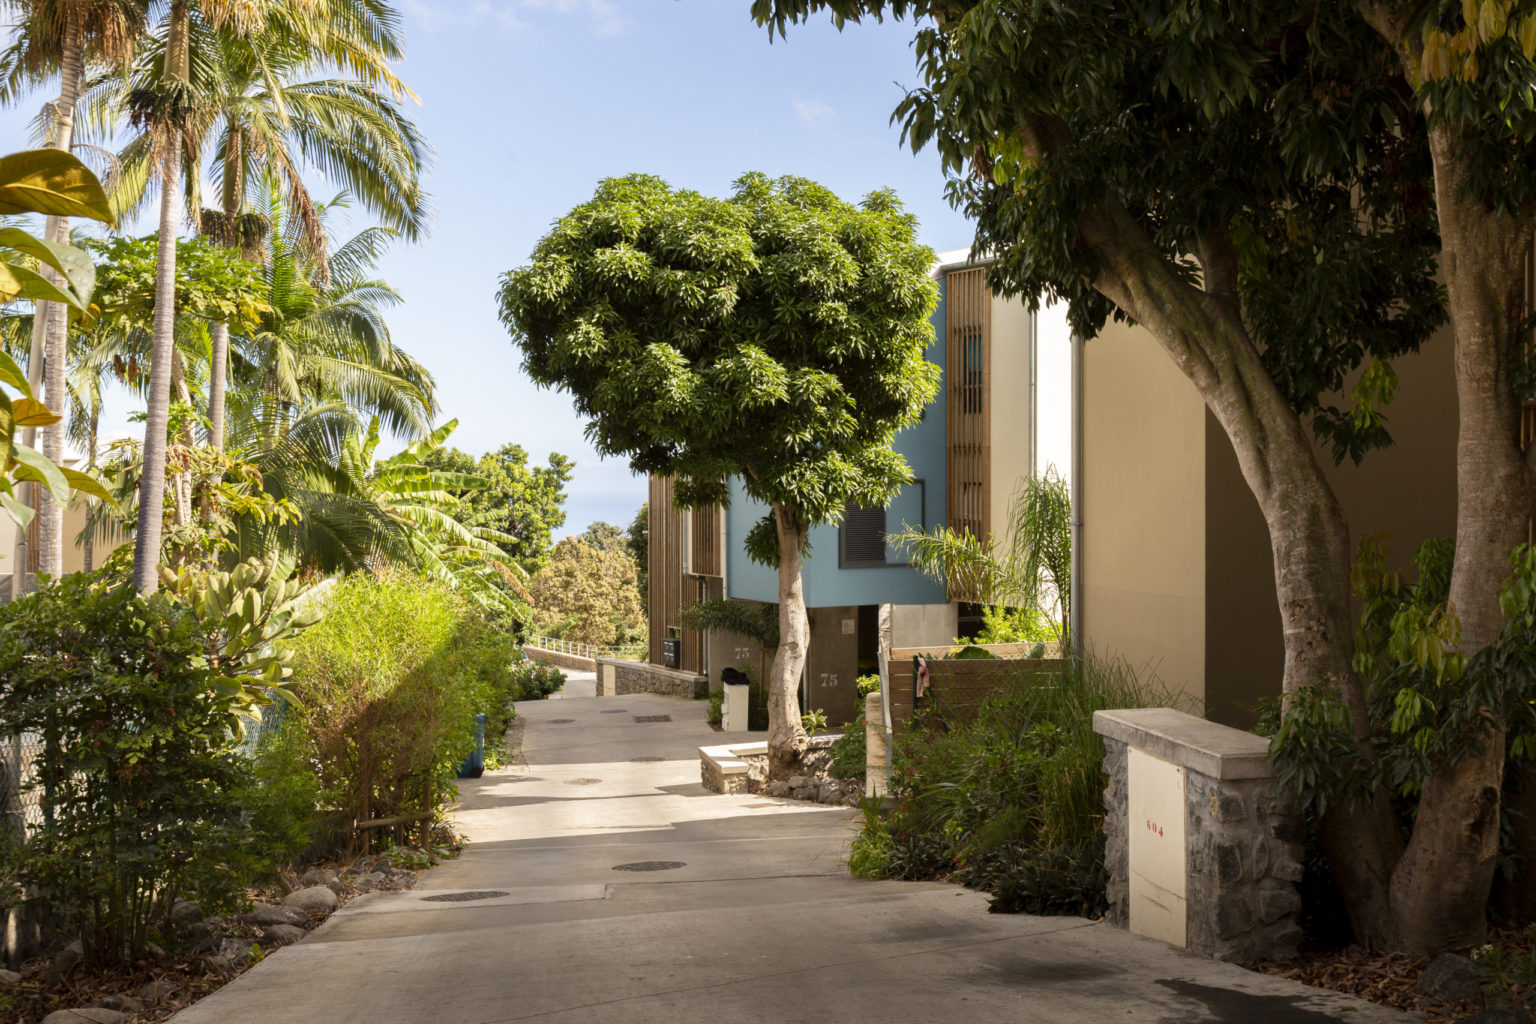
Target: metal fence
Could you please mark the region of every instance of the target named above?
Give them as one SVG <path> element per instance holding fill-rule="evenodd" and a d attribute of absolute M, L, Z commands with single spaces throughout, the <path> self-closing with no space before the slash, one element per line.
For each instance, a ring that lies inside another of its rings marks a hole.
<path fill-rule="evenodd" d="M 601 646 L 542 636 L 534 636 L 529 638 L 525 646 L 546 652 L 590 659 L 602 657 L 629 660 L 643 660 L 646 652 L 646 644 L 635 644 L 616 646 Z"/>

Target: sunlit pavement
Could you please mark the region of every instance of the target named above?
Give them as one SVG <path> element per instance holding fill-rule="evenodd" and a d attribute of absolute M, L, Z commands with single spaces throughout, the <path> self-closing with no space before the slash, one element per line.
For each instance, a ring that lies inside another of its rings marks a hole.
<path fill-rule="evenodd" d="M 533 1020 L 559 1022 L 976 1022 L 1236 1022 L 1240 1024 L 1405 1021 L 1410 1018 L 1365 1003 L 1205 960 L 1081 919 L 990 915 L 983 895 L 939 883 L 864 882 L 847 876 L 846 855 L 858 814 L 785 800 L 710 794 L 699 783 L 698 747 L 721 739 L 705 722 L 705 703 L 645 695 L 594 698 L 591 674 L 574 674 L 556 700 L 520 703 L 525 762 L 460 783 L 462 801 L 454 816 L 470 839 L 461 858 L 428 871 L 414 891 L 373 893 L 355 900 L 302 942 L 278 951 L 229 986 L 173 1018 L 182 1024 L 358 1021 L 469 1024 Z"/>

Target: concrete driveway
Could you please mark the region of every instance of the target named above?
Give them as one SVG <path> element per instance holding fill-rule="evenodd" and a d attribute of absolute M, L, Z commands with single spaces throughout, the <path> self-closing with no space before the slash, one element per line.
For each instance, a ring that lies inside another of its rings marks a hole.
<path fill-rule="evenodd" d="M 786 800 L 709 794 L 700 785 L 696 747 L 716 739 L 700 702 L 650 696 L 592 697 L 590 677 L 575 676 L 559 699 L 521 704 L 526 763 L 463 784 L 458 818 L 471 839 L 460 859 L 428 871 L 414 891 L 373 893 L 355 900 L 301 943 L 279 950 L 235 982 L 174 1018 L 180 1024 L 256 1024 L 354 1021 L 375 1024 L 496 1024 L 517 1021 L 612 1024 L 751 1022 L 1135 1022 L 1139 1024 L 1307 1024 L 1406 1021 L 1407 1017 L 1369 1004 L 1193 957 L 1082 919 L 990 915 L 984 896 L 940 883 L 867 882 L 848 877 L 844 860 L 858 815 Z"/>

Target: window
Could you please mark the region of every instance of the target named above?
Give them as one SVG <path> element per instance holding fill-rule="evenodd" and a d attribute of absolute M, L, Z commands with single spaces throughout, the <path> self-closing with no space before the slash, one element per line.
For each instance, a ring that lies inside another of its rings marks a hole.
<path fill-rule="evenodd" d="M 848 506 L 839 533 L 840 543 L 839 568 L 860 568 L 883 567 L 887 565 L 885 536 L 886 514 L 884 508 L 867 508 L 856 506 Z"/>

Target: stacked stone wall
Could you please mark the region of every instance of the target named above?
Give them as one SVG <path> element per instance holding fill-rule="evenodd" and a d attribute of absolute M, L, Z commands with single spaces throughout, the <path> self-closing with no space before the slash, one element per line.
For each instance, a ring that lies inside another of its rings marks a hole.
<path fill-rule="evenodd" d="M 648 663 L 605 658 L 597 660 L 597 679 L 595 685 L 595 696 L 605 696 L 604 677 L 611 668 L 614 675 L 614 695 L 649 694 L 702 699 L 708 695 L 708 679 L 704 675 L 659 667 Z"/>

